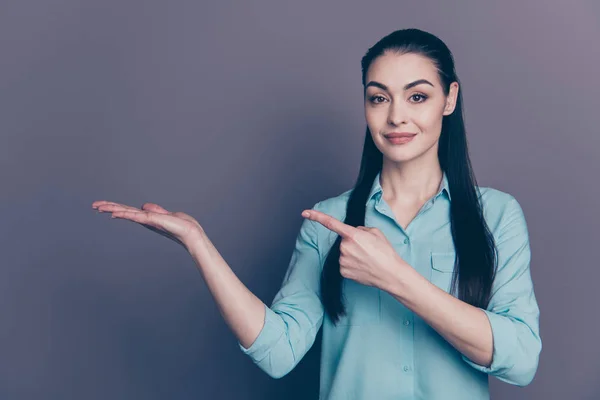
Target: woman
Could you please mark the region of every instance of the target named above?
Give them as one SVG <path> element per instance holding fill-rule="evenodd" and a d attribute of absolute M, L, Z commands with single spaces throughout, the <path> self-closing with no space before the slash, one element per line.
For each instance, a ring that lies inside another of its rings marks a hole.
<path fill-rule="evenodd" d="M 367 127 L 359 175 L 355 187 L 337 196 L 316 203 L 304 216 L 284 282 L 269 308 L 236 278 L 197 222 L 187 214 L 169 211 L 148 202 L 140 209 L 109 202 L 94 202 L 93 207 L 135 221 L 182 244 L 193 256 L 225 320 L 239 340 L 240 349 L 271 377 L 280 378 L 292 370 L 313 344 L 318 330 L 323 327 L 320 381 L 320 399 L 489 399 L 488 375 L 521 387 L 530 383 L 536 373 L 540 352 L 539 313 L 530 273 L 530 251 L 527 228 L 520 204 L 511 195 L 492 188 L 477 186 L 469 159 L 463 116 L 461 91 L 451 52 L 439 38 L 416 28 L 394 31 L 370 48 L 361 61 Z"/>

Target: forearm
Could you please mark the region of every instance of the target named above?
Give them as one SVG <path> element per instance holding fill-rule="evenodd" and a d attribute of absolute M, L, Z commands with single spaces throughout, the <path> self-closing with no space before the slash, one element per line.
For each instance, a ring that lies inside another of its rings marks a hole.
<path fill-rule="evenodd" d="M 412 268 L 401 268 L 397 277 L 391 281 L 386 290 L 399 301 L 418 315 L 456 349 L 475 363 L 486 366 L 491 365 L 493 352 L 493 339 L 491 326 L 485 313 L 480 309 L 458 299 L 434 285 Z"/>
<path fill-rule="evenodd" d="M 258 336 L 263 326 L 265 318 L 265 304 L 244 285 L 234 273 L 204 232 L 188 244 L 188 249 L 210 291 L 217 304 L 218 308 L 226 323 L 242 345 L 248 349 Z"/>

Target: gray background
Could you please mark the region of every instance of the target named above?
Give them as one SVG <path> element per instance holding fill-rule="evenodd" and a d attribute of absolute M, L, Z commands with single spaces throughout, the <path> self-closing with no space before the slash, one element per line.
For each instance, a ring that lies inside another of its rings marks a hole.
<path fill-rule="evenodd" d="M 281 380 L 272 380 L 240 352 L 188 253 L 174 243 L 130 221 L 112 219 L 91 209 L 92 201 L 106 199 L 139 207 L 145 202 L 155 202 L 173 211 L 184 211 L 196 217 L 240 279 L 269 305 L 285 273 L 305 208 L 352 187 L 358 171 L 365 126 L 359 58 L 379 39 L 397 28 L 418 27 L 440 36 L 453 51 L 462 85 L 470 149 L 479 184 L 512 193 L 523 206 L 531 235 L 533 280 L 541 311 L 542 356 L 535 381 L 523 389 L 490 379 L 493 399 L 600 399 L 600 326 L 598 315 L 598 181 L 600 139 L 598 135 L 600 44 L 600 7 L 596 1 L 462 2 L 355 1 L 247 2 L 39 0 L 0 1 L 0 171 L 1 187 L 0 350 L 0 399 L 317 399 L 320 339 L 295 370 Z"/>

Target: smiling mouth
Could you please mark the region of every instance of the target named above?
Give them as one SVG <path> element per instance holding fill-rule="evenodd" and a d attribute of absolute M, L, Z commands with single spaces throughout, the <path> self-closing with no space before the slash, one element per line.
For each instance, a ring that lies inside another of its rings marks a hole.
<path fill-rule="evenodd" d="M 402 144 L 407 143 L 413 140 L 416 136 L 417 135 L 412 135 L 410 136 L 402 136 L 390 137 L 386 137 L 387 140 L 393 144 Z"/>
<path fill-rule="evenodd" d="M 383 135 L 387 138 L 393 138 L 408 137 L 412 137 L 416 135 L 416 133 L 404 132 L 394 132 L 386 134 Z"/>

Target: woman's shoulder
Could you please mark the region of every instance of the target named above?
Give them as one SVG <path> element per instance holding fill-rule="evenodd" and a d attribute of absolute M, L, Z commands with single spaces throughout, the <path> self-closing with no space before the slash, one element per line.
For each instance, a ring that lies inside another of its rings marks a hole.
<path fill-rule="evenodd" d="M 475 186 L 479 194 L 482 204 L 487 205 L 491 207 L 496 207 L 508 204 L 509 202 L 516 201 L 515 197 L 511 194 L 502 190 L 495 188 L 487 186 Z"/>
<path fill-rule="evenodd" d="M 314 209 L 315 209 L 331 216 L 339 220 L 344 220 L 346 212 L 346 207 L 352 191 L 352 188 L 339 194 L 334 196 L 328 197 L 320 201 L 315 204 Z"/>
<path fill-rule="evenodd" d="M 313 209 L 326 214 L 340 221 L 344 221 L 346 216 L 346 208 L 352 189 L 351 189 L 335 196 L 329 197 L 317 202 L 312 208 Z M 316 222 L 314 223 L 316 236 L 318 241 L 318 245 L 322 252 L 326 252 L 324 249 L 330 248 L 337 237 L 337 234 Z M 311 221 L 307 219 L 304 221 Z"/>
<path fill-rule="evenodd" d="M 482 207 L 486 221 L 491 228 L 499 228 L 506 225 L 511 220 L 517 220 L 524 224 L 525 220 L 523 210 L 521 205 L 514 195 L 505 191 L 491 187 L 477 187 L 480 196 Z"/>

